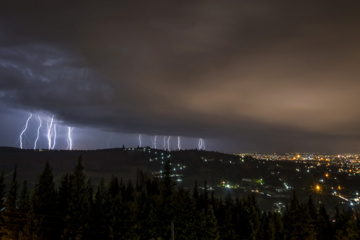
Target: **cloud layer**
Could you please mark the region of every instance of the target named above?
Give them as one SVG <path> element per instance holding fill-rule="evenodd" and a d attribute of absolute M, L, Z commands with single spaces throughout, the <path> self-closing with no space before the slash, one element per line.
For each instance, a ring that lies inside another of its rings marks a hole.
<path fill-rule="evenodd" d="M 219 150 L 270 151 L 357 151 L 360 138 L 358 102 L 360 102 L 359 89 L 360 36 L 357 31 L 360 21 L 358 2 L 342 4 L 337 1 L 324 1 L 291 3 L 287 1 L 183 1 L 176 3 L 167 1 L 149 2 L 110 1 L 102 4 L 95 1 L 71 3 L 66 1 L 29 3 L 11 1 L 5 4 L 0 13 L 0 98 L 2 108 L 13 108 L 31 111 L 41 111 L 54 114 L 66 124 L 90 127 L 107 131 L 211 138 L 218 139 Z"/>

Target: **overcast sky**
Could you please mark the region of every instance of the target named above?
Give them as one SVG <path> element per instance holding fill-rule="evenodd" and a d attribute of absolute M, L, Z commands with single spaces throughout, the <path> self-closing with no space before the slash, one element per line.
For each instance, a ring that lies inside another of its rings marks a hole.
<path fill-rule="evenodd" d="M 73 127 L 74 148 L 87 149 L 139 145 L 138 136 L 142 134 L 143 144 L 149 145 L 157 134 L 158 148 L 162 147 L 164 136 L 171 136 L 172 149 L 177 149 L 177 137 L 182 136 L 182 148 L 197 148 L 199 138 L 205 139 L 206 149 L 230 152 L 360 152 L 360 30 L 360 1 L 352 1 L 159 1 L 5 1 L 0 8 L 0 146 L 19 146 L 19 136 L 29 115 L 33 115 L 23 139 L 24 148 L 32 148 L 36 137 L 36 129 L 39 125 L 38 114 L 43 120 L 38 147 L 47 148 L 46 125 L 53 115 L 58 127 L 57 148 L 67 148 L 67 126 Z"/>

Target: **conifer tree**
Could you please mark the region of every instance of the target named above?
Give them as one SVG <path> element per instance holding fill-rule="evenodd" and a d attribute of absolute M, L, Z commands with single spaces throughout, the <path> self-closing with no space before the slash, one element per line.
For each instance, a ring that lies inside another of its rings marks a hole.
<path fill-rule="evenodd" d="M 162 180 L 160 184 L 160 191 L 159 202 L 157 205 L 156 214 L 158 222 L 157 227 L 157 235 L 162 237 L 166 239 L 170 239 L 171 235 L 171 223 L 174 219 L 174 207 L 173 194 L 175 183 L 171 177 L 171 171 L 170 162 L 169 160 L 165 162 L 163 171 Z"/>
<path fill-rule="evenodd" d="M 284 226 L 283 219 L 282 221 L 282 216 L 278 213 L 274 213 L 273 216 L 273 220 L 275 228 L 275 239 L 277 240 L 281 240 L 285 239 Z"/>
<path fill-rule="evenodd" d="M 3 232 L 4 234 L 3 239 L 18 239 L 20 228 L 21 230 L 21 217 L 17 208 L 18 191 L 17 170 L 17 166 L 15 166 L 10 187 L 5 204 L 5 209 L 3 213 L 4 226 L 2 226 Z"/>
<path fill-rule="evenodd" d="M 49 163 L 46 162 L 44 169 L 40 175 L 38 180 L 35 185 L 33 193 L 31 197 L 31 206 L 36 213 L 43 215 L 54 215 L 54 212 L 56 200 L 56 194 L 55 183 L 54 183 L 52 170 Z"/>
<path fill-rule="evenodd" d="M 175 185 L 175 182 L 172 180 L 171 175 L 171 171 L 170 162 L 169 160 L 165 162 L 164 167 L 162 178 L 162 190 L 161 194 L 164 201 L 166 201 L 171 197 L 173 189 Z"/>
<path fill-rule="evenodd" d="M 340 214 L 337 208 L 336 218 L 335 235 L 335 239 L 353 240 L 358 239 L 359 239 L 359 229 L 357 229 L 355 220 L 352 211 L 350 210 L 347 211 L 343 210 Z"/>
<path fill-rule="evenodd" d="M 219 233 L 218 228 L 217 221 L 212 208 L 210 205 L 207 209 L 202 209 L 199 214 L 199 219 L 197 235 L 197 239 L 212 239 L 216 240 L 219 239 Z"/>
<path fill-rule="evenodd" d="M 109 199 L 113 199 L 117 197 L 116 196 L 120 193 L 120 187 L 119 182 L 116 176 L 112 176 L 109 183 L 107 190 L 108 196 L 109 194 Z"/>
<path fill-rule="evenodd" d="M 173 199 L 174 203 L 174 228 L 176 239 L 195 239 L 196 235 L 195 230 L 197 227 L 198 222 L 194 214 L 196 211 L 196 204 L 194 200 L 190 196 L 190 192 L 181 188 L 180 188 L 174 193 L 175 195 Z"/>
<path fill-rule="evenodd" d="M 0 177 L 0 210 L 2 210 L 4 206 L 4 200 L 6 192 L 6 188 L 4 180 L 4 171 L 2 171 Z"/>
<path fill-rule="evenodd" d="M 25 230 L 22 234 L 22 238 L 25 239 L 29 238 L 30 239 L 36 236 L 42 239 L 56 239 L 56 232 L 57 224 L 58 220 L 55 214 L 56 212 L 56 193 L 55 184 L 53 178 L 52 170 L 49 163 L 46 162 L 45 166 L 36 183 L 30 200 L 30 206 L 28 213 L 27 213 Z"/>
<path fill-rule="evenodd" d="M 234 207 L 229 205 L 229 206 L 226 207 L 226 210 L 225 217 L 222 224 L 221 225 L 219 224 L 220 239 L 239 239 L 239 237 L 236 232 L 235 229 L 234 213 L 235 209 Z"/>
<path fill-rule="evenodd" d="M 260 211 L 258 207 L 257 208 L 256 200 L 254 195 L 252 195 L 248 197 L 247 206 L 247 211 L 249 212 L 249 216 L 250 234 L 250 239 L 255 239 L 257 238 L 260 226 Z"/>
<path fill-rule="evenodd" d="M 28 235 L 27 231 L 24 231 L 26 223 L 27 223 L 27 217 L 30 207 L 30 203 L 29 194 L 27 188 L 27 184 L 26 180 L 24 180 L 22 186 L 19 199 L 18 201 L 19 203 L 18 205 L 20 221 L 19 223 L 22 227 L 19 230 L 19 239 L 28 239 L 23 235 L 27 236 Z"/>
<path fill-rule="evenodd" d="M 274 240 L 275 238 L 275 231 L 276 231 L 271 212 L 267 213 L 265 211 L 261 216 L 260 218 L 261 224 L 259 232 L 256 239 L 263 239 Z"/>
<path fill-rule="evenodd" d="M 287 209 L 284 216 L 284 223 L 285 223 L 284 227 L 286 230 L 286 234 L 289 240 L 290 239 L 301 239 L 305 233 L 303 226 L 303 217 L 302 212 L 303 210 L 300 205 L 297 198 L 296 192 L 294 191 L 290 201 L 290 207 L 287 207 Z"/>
<path fill-rule="evenodd" d="M 302 226 L 303 232 L 302 236 L 306 239 L 311 240 L 315 240 L 316 238 L 315 221 L 316 215 L 316 211 L 314 214 L 312 211 L 312 206 L 310 206 L 308 205 L 313 203 L 312 202 L 310 198 L 309 201 L 307 205 L 301 208 L 303 209 L 302 214 Z"/>
<path fill-rule="evenodd" d="M 89 193 L 86 183 L 86 178 L 84 174 L 84 168 L 82 164 L 82 157 L 80 156 L 77 164 L 73 173 L 69 177 L 70 192 L 67 215 L 64 221 L 65 225 L 62 237 L 65 239 L 87 239 L 87 235 L 89 227 L 88 223 L 89 217 L 90 212 Z"/>
<path fill-rule="evenodd" d="M 319 208 L 319 212 L 318 216 L 316 220 L 316 225 L 317 239 L 320 240 L 324 240 L 331 239 L 334 234 L 331 226 L 329 217 L 323 204 L 320 204 Z"/>
<path fill-rule="evenodd" d="M 27 186 L 27 182 L 28 181 L 24 180 L 22 186 L 19 199 L 19 208 L 22 212 L 26 213 L 29 210 L 30 206 L 30 200 Z"/>
<path fill-rule="evenodd" d="M 6 186 L 4 182 L 4 171 L 2 171 L 0 177 L 0 229 L 3 229 L 4 225 L 3 213 L 4 207 L 4 202 L 6 191 Z M 0 239 L 1 239 L 3 234 L 1 230 L 0 233 Z"/>
<path fill-rule="evenodd" d="M 312 221 L 315 222 L 317 218 L 316 208 L 311 196 L 310 194 L 308 200 L 306 207 Z"/>
<path fill-rule="evenodd" d="M 92 235 L 95 239 L 102 239 L 106 238 L 109 234 L 109 213 L 110 209 L 108 203 L 109 203 L 107 197 L 107 192 L 105 187 L 104 178 L 101 178 L 100 182 L 95 193 L 94 200 L 94 202 L 91 215 L 93 220 L 93 221 L 90 222 L 92 227 L 93 226 L 97 229 L 90 229 L 91 232 L 93 232 Z"/>
<path fill-rule="evenodd" d="M 198 188 L 197 181 L 195 181 L 193 192 L 193 198 L 197 201 L 199 197 Z"/>

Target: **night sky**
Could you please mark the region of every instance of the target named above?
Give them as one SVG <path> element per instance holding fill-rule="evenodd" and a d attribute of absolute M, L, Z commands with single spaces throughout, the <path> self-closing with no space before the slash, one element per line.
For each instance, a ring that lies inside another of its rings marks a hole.
<path fill-rule="evenodd" d="M 34 116 L 29 122 L 29 128 L 23 136 L 23 148 L 33 148 L 39 116 L 42 120 L 38 148 L 47 148 L 46 125 L 53 115 L 58 132 L 56 149 L 67 149 L 67 126 L 73 127 L 73 149 L 90 149 L 139 145 L 138 136 L 142 134 L 142 145 L 151 145 L 151 140 L 157 135 L 157 148 L 163 148 L 163 136 L 171 136 L 171 149 L 177 149 L 177 137 L 181 136 L 181 148 L 197 148 L 199 137 L 205 140 L 207 150 L 231 152 L 324 152 L 332 153 L 360 152 L 360 1 L 354 1 L 167 1 L 25 1 L 5 0 L 0 7 L 0 146 L 19 146 L 19 136 L 30 113 Z"/>

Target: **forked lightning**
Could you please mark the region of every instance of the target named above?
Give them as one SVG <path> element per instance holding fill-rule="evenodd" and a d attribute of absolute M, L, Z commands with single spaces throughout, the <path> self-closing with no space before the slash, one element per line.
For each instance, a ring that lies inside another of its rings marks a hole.
<path fill-rule="evenodd" d="M 31 113 L 27 120 L 24 128 L 19 137 L 20 141 L 20 146 L 21 150 L 23 148 L 22 141 L 22 137 L 23 135 L 26 131 L 28 127 L 29 120 L 32 118 L 32 114 Z"/>

